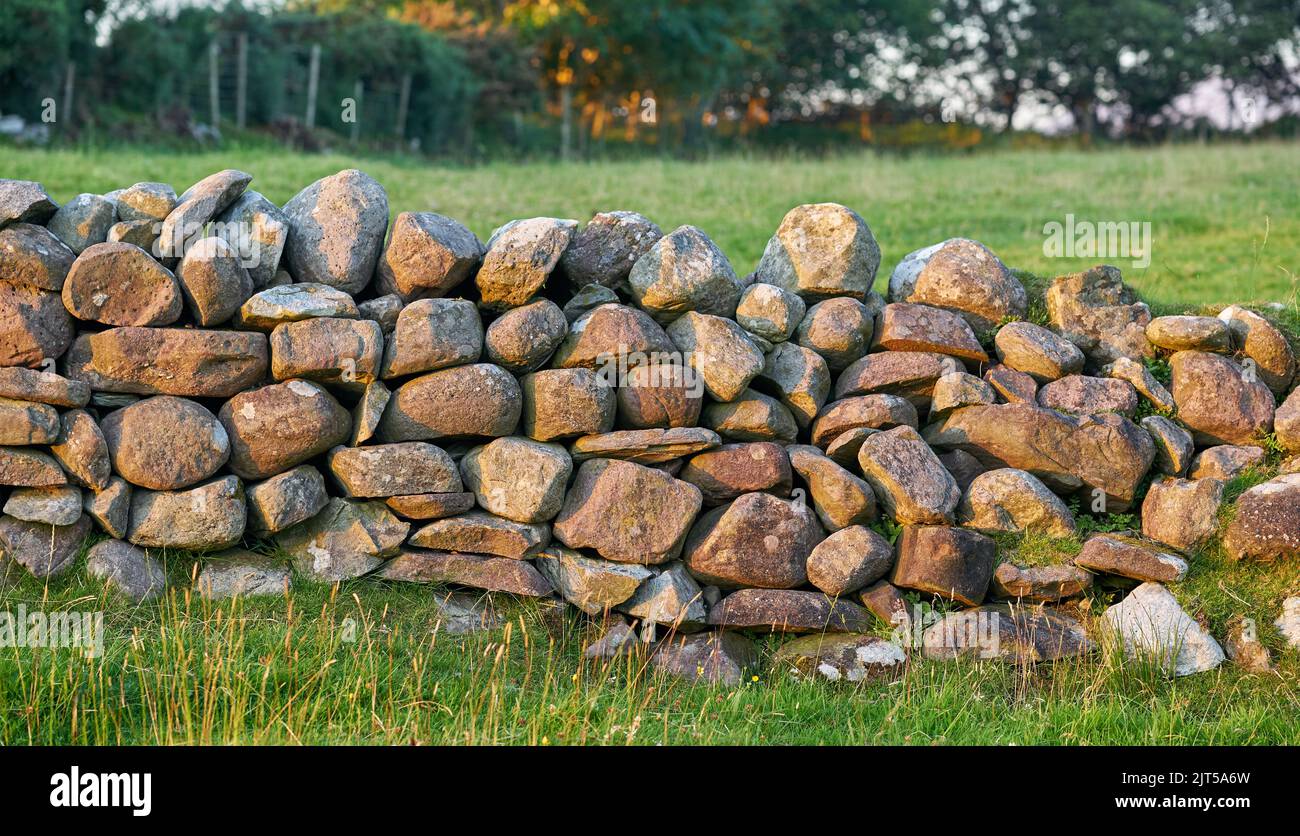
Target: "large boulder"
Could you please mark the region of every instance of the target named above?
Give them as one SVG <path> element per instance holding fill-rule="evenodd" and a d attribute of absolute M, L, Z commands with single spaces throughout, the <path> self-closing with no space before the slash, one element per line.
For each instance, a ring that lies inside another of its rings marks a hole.
<path fill-rule="evenodd" d="M 288 218 L 278 207 L 256 191 L 247 190 L 220 214 L 218 221 L 218 230 L 239 256 L 240 266 L 245 267 L 254 289 L 266 288 L 274 283 L 288 238 L 290 223 Z"/>
<path fill-rule="evenodd" d="M 16 224 L 0 229 L 0 252 L 5 256 L 0 262 L 0 281 L 29 286 L 56 293 L 60 292 L 77 255 L 46 228 L 30 224 Z"/>
<path fill-rule="evenodd" d="M 311 465 L 303 464 L 262 481 L 247 485 L 245 491 L 248 513 L 247 532 L 256 536 L 275 534 L 314 516 L 326 506 L 330 500 L 321 472 Z"/>
<path fill-rule="evenodd" d="M 577 221 L 543 217 L 512 221 L 495 230 L 487 243 L 486 252 L 475 278 L 483 306 L 491 309 L 503 310 L 524 305 L 541 289 L 559 262 L 560 257 L 573 239 L 577 226 Z"/>
<path fill-rule="evenodd" d="M 89 247 L 105 241 L 109 229 L 116 220 L 116 207 L 113 201 L 99 195 L 84 193 L 76 196 L 59 208 L 46 224 L 47 228 L 75 253 L 81 253 Z"/>
<path fill-rule="evenodd" d="M 161 394 L 189 397 L 228 398 L 262 381 L 268 369 L 269 350 L 265 335 L 253 332 L 215 331 L 175 328 L 147 328 L 123 327 L 78 337 L 65 358 L 68 377 L 87 383 L 96 391 L 148 395 Z"/>
<path fill-rule="evenodd" d="M 825 402 L 830 390 L 830 373 L 823 358 L 812 350 L 791 342 L 777 344 L 766 356 L 764 365 L 754 384 L 776 394 L 783 404 L 789 408 L 801 428 L 809 426 Z"/>
<path fill-rule="evenodd" d="M 789 211 L 766 246 L 756 271 L 756 281 L 776 286 L 814 301 L 833 296 L 849 296 L 864 298 L 871 290 L 880 261 L 880 249 L 868 225 L 856 212 L 838 203 L 803 204 Z"/>
<path fill-rule="evenodd" d="M 1086 415 L 1108 412 L 1115 412 L 1131 418 L 1136 411 L 1138 403 L 1137 393 L 1132 385 L 1125 380 L 1077 375 L 1069 375 L 1043 385 L 1038 391 L 1037 400 L 1040 406 L 1069 414 Z"/>
<path fill-rule="evenodd" d="M 965 492 L 957 509 L 957 520 L 964 526 L 985 531 L 1002 531 L 1017 532 L 1031 530 L 1041 532 L 1054 537 L 1071 537 L 1075 531 L 1075 519 L 1066 504 L 1030 473 L 1012 468 L 1001 468 L 982 473 L 973 480 Z"/>
<path fill-rule="evenodd" d="M 730 504 L 704 513 L 692 528 L 683 553 L 684 562 L 692 575 L 702 582 L 724 588 L 755 587 L 782 589 L 800 586 L 807 582 L 806 565 L 809 555 L 825 534 L 812 511 L 800 503 L 783 500 L 766 493 L 757 492 L 743 495 Z"/>
<path fill-rule="evenodd" d="M 474 494 L 479 505 L 494 514 L 522 523 L 538 523 L 552 519 L 559 513 L 565 496 L 565 490 L 573 470 L 573 463 L 563 447 L 518 437 L 507 437 L 470 449 L 460 461 L 460 470 L 466 489 Z"/>
<path fill-rule="evenodd" d="M 707 393 L 716 400 L 722 402 L 732 401 L 741 395 L 750 383 L 764 368 L 764 356 L 735 321 L 718 316 L 689 311 L 668 325 L 667 332 L 673 343 L 700 378 Z"/>
<path fill-rule="evenodd" d="M 1247 444 L 1272 428 L 1275 400 L 1267 385 L 1227 357 L 1204 352 L 1184 351 L 1174 354 L 1170 360 L 1172 375 L 1172 393 L 1181 421 L 1192 430 L 1198 444 Z"/>
<path fill-rule="evenodd" d="M 230 399 L 220 410 L 218 417 L 231 443 L 230 468 L 244 479 L 263 479 L 285 471 L 346 441 L 351 428 L 350 414 L 338 401 L 318 384 L 300 380 L 292 380 L 241 393 Z"/>
<path fill-rule="evenodd" d="M 1224 533 L 1223 546 L 1230 556 L 1239 560 L 1245 559 L 1267 561 L 1283 559 L 1293 559 L 1300 554 L 1300 474 L 1292 473 L 1283 475 L 1248 489 L 1237 499 L 1234 516 Z"/>
<path fill-rule="evenodd" d="M 877 517 L 877 509 L 874 491 L 869 484 L 821 452 L 818 448 L 805 445 L 791 445 L 787 449 L 790 465 L 799 475 L 806 488 L 820 522 L 827 531 L 834 532 L 849 527 L 874 522 Z"/>
<path fill-rule="evenodd" d="M 561 256 L 560 265 L 571 284 L 576 287 L 595 285 L 610 288 L 626 286 L 630 272 L 637 261 L 651 249 L 663 236 L 662 230 L 652 221 L 636 212 L 626 211 L 599 212 L 573 236 L 573 240 Z"/>
<path fill-rule="evenodd" d="M 76 409 L 87 406 L 90 399 L 90 388 L 83 382 L 71 380 L 54 373 L 21 367 L 0 367 L 0 397 L 16 400 L 47 404 L 52 406 Z"/>
<path fill-rule="evenodd" d="M 700 419 L 701 424 L 717 432 L 721 437 L 736 441 L 763 441 L 794 442 L 798 429 L 794 418 L 789 409 L 775 399 L 761 393 L 747 389 L 733 401 L 726 403 L 710 403 L 704 406 Z"/>
<path fill-rule="evenodd" d="M 482 323 L 474 304 L 466 300 L 438 298 L 419 300 L 406 305 L 399 315 L 395 330 L 385 341 L 381 377 L 389 379 L 477 362 L 482 352 L 484 339 Z"/>
<path fill-rule="evenodd" d="M 337 446 L 330 450 L 327 460 L 330 471 L 341 487 L 345 496 L 361 498 L 376 498 L 427 493 L 460 493 L 462 486 L 460 474 L 451 456 L 439 447 L 425 442 L 406 442 L 362 447 Z"/>
<path fill-rule="evenodd" d="M 772 343 L 779 343 L 790 338 L 805 317 L 806 305 L 802 298 L 795 294 L 774 285 L 757 282 L 747 286 L 742 293 L 735 314 L 735 319 L 745 330 Z M 869 329 L 866 337 L 869 342 L 870 334 Z"/>
<path fill-rule="evenodd" d="M 358 306 L 349 294 L 327 285 L 312 283 L 297 283 L 271 287 L 255 294 L 245 301 L 236 314 L 235 321 L 238 327 L 270 333 L 280 324 L 321 317 L 352 319 L 360 317 Z"/>
<path fill-rule="evenodd" d="M 412 379 L 393 392 L 376 435 L 381 441 L 435 440 L 447 438 L 497 437 L 510 435 L 518 425 L 522 407 L 522 397 L 519 384 L 506 370 L 492 364 L 469 364 L 437 371 Z"/>
<path fill-rule="evenodd" d="M 946 309 L 961 314 L 976 331 L 989 331 L 1003 321 L 1023 316 L 1027 307 L 1027 297 L 1024 288 L 1002 261 L 986 246 L 970 239 L 955 238 L 909 253 L 895 268 L 889 280 L 889 297 L 891 301 L 918 303 Z"/>
<path fill-rule="evenodd" d="M 992 577 L 996 558 L 996 545 L 992 539 L 968 529 L 926 525 L 908 525 L 903 528 L 896 545 L 897 555 L 890 581 L 895 586 L 940 596 L 971 606 L 977 606 L 984 600 Z"/>
<path fill-rule="evenodd" d="M 193 401 L 172 396 L 153 396 L 139 401 L 108 414 L 100 423 L 114 470 L 133 485 L 153 490 L 168 491 L 188 487 L 209 478 L 228 461 L 231 450 L 230 438 L 225 428 L 207 408 Z"/>
<path fill-rule="evenodd" d="M 522 427 L 524 434 L 535 440 L 544 442 L 579 436 L 609 432 L 613 427 L 615 416 L 615 393 L 602 376 L 586 368 L 544 370 L 524 376 L 520 381 L 522 400 Z"/>
<path fill-rule="evenodd" d="M 1227 353 L 1232 350 L 1232 335 L 1227 324 L 1216 317 L 1179 315 L 1155 317 L 1146 325 L 1145 332 L 1148 341 L 1154 346 L 1173 352 L 1190 350 Z"/>
<path fill-rule="evenodd" d="M 401 212 L 395 218 L 388 244 L 377 264 L 375 286 L 380 294 L 396 294 L 407 303 L 423 297 L 440 297 L 468 279 L 480 262 L 484 253 L 483 244 L 471 230 L 453 219 L 430 212 Z"/>
<path fill-rule="evenodd" d="M 915 429 L 905 426 L 872 435 L 864 441 L 857 456 L 865 479 L 872 487 L 885 513 L 900 524 L 950 524 L 962 494 L 952 476 Z"/>
<path fill-rule="evenodd" d="M 1100 367 L 1122 357 L 1140 360 L 1153 356 L 1154 351 L 1146 337 L 1145 328 L 1152 318 L 1149 309 L 1123 281 L 1117 267 L 1097 266 L 1083 272 L 1056 278 L 1046 292 L 1046 302 L 1052 326 L 1057 332 L 1080 348 L 1092 363 Z"/>
<path fill-rule="evenodd" d="M 691 366 L 675 363 L 646 363 L 630 368 L 619 384 L 616 396 L 618 426 L 625 429 L 695 427 L 699 421 L 704 398 L 704 388 L 699 375 Z"/>
<path fill-rule="evenodd" d="M 1030 374 L 1039 382 L 1054 380 L 1082 371 L 1085 361 L 1083 353 L 1075 344 L 1040 326 L 1029 322 L 1012 322 L 999 329 L 995 338 L 995 349 L 999 361 L 1010 368 Z"/>
<path fill-rule="evenodd" d="M 332 498 L 322 511 L 301 524 L 292 527 L 277 535 L 276 542 L 291 559 L 296 571 L 315 580 L 330 582 L 358 577 L 380 567 L 385 558 L 398 554 L 411 526 L 393 515 L 382 503 Z"/>
<path fill-rule="evenodd" d="M 58 442 L 61 430 L 58 411 L 47 405 L 0 398 L 0 445 L 19 445 L 50 444 Z"/>
<path fill-rule="evenodd" d="M 585 556 L 578 552 L 561 546 L 550 546 L 537 554 L 534 563 L 535 567 L 565 600 L 589 615 L 598 615 L 626 602 L 635 593 L 642 582 L 654 575 L 653 571 L 643 566 L 602 560 Z"/>
<path fill-rule="evenodd" d="M 803 636 L 784 642 L 773 657 L 772 663 L 774 670 L 786 670 L 794 677 L 806 679 L 822 679 L 832 682 L 847 682 L 852 683 L 891 679 L 901 674 L 907 662 L 906 652 L 900 647 L 877 636 L 857 634 L 827 634 Z"/>
<path fill-rule="evenodd" d="M 19 366 L 38 367 L 61 356 L 72 341 L 74 336 L 72 320 L 58 293 L 42 290 L 34 286 L 0 280 L 0 366 Z"/>
<path fill-rule="evenodd" d="M 835 600 L 820 592 L 789 589 L 741 589 L 728 595 L 710 609 L 707 623 L 719 627 L 760 631 L 799 633 L 862 633 L 871 629 L 871 616 L 862 607 L 847 600 Z"/>
<path fill-rule="evenodd" d="M 483 338 L 487 359 L 515 374 L 527 374 L 544 366 L 568 332 L 568 323 L 562 310 L 551 300 L 539 299 L 526 305 L 511 309 L 493 321 L 487 328 Z"/>
<path fill-rule="evenodd" d="M 1029 472 L 1058 492 L 1072 491 L 1084 486 L 1104 491 L 1110 510 L 1121 510 L 1132 502 L 1155 457 L 1155 448 L 1149 434 L 1122 416 L 1114 414 L 1075 417 L 1039 407 L 1021 404 L 964 407 L 925 429 L 925 440 L 938 447 L 966 450 L 988 467 L 1011 467 Z"/>
<path fill-rule="evenodd" d="M 1140 581 L 1173 582 L 1184 579 L 1189 565 L 1180 557 L 1163 551 L 1151 544 L 1129 537 L 1099 534 L 1090 537 L 1074 560 L 1075 565 L 1094 572 L 1120 576 Z"/>
<path fill-rule="evenodd" d="M 296 378 L 309 379 L 347 391 L 360 392 L 371 382 L 379 378 L 385 342 L 380 325 L 370 320 L 321 317 L 280 324 L 272 332 L 269 340 L 272 378 L 280 381 Z"/>
<path fill-rule="evenodd" d="M 551 533 L 547 525 L 519 523 L 481 511 L 472 511 L 467 513 L 432 521 L 411 535 L 409 543 L 417 547 L 464 553 L 482 554 L 515 559 L 522 559 L 535 554 L 548 545 Z"/>
<path fill-rule="evenodd" d="M 1219 319 L 1226 324 L 1232 336 L 1233 347 L 1240 351 L 1254 367 L 1258 379 L 1277 395 L 1288 391 L 1296 373 L 1296 358 L 1285 335 L 1261 315 L 1234 304 L 1224 309 L 1219 315 Z"/>
<path fill-rule="evenodd" d="M 218 550 L 230 547 L 240 540 L 246 528 L 247 510 L 243 487 L 238 477 L 232 475 L 219 478 L 185 490 L 169 491 L 133 490 L 131 502 L 130 523 L 126 539 L 137 546 L 201 551 Z"/>
<path fill-rule="evenodd" d="M 769 442 L 731 443 L 694 455 L 685 462 L 676 477 L 699 487 L 706 505 L 716 505 L 728 502 L 745 493 L 764 491 L 780 496 L 789 495 L 792 480 L 790 460 L 782 446 Z"/>
<path fill-rule="evenodd" d="M 129 243 L 97 243 L 82 253 L 73 264 L 62 287 L 62 301 L 70 313 L 80 319 L 112 326 L 161 326 L 175 323 L 184 311 L 181 286 L 172 272 L 157 262 L 144 250 Z"/>
<path fill-rule="evenodd" d="M 2 178 L 0 182 L 0 229 L 15 223 L 46 224 L 59 207 L 39 182 Z"/>
<path fill-rule="evenodd" d="M 893 547 L 882 535 L 862 525 L 854 525 L 837 531 L 819 543 L 808 556 L 806 564 L 808 579 L 811 584 L 832 597 L 845 596 L 879 579 L 888 573 L 894 562 Z"/>
<path fill-rule="evenodd" d="M 282 208 L 289 222 L 289 232 L 284 253 L 288 268 L 295 281 L 325 284 L 354 295 L 366 288 L 375 272 L 388 222 L 388 200 L 384 188 L 371 177 L 355 169 L 349 169 L 316 181 L 302 190 Z"/>
<path fill-rule="evenodd" d="M 648 362 L 659 362 L 664 359 L 677 357 L 677 350 L 661 326 L 643 311 L 616 303 L 606 303 L 589 310 L 573 321 L 566 336 L 552 357 L 552 367 L 557 368 L 579 367 L 596 368 L 614 364 L 619 368 L 627 368 Z"/>
<path fill-rule="evenodd" d="M 975 362 L 987 362 L 988 355 L 965 320 L 949 311 L 925 305 L 905 303 L 891 303 L 883 308 L 877 322 L 873 338 L 873 346 L 888 351 L 903 351 L 936 353 Z"/>
<path fill-rule="evenodd" d="M 158 242 L 158 249 L 161 255 L 168 258 L 181 258 L 192 242 L 200 237 L 205 226 L 239 198 L 252 180 L 252 175 L 234 169 L 226 169 L 203 178 L 180 196 L 174 207 L 163 220 Z"/>
<path fill-rule="evenodd" d="M 739 684 L 746 673 L 757 666 L 759 658 L 758 648 L 752 641 L 732 631 L 721 630 L 688 635 L 670 636 L 656 645 L 650 661 L 655 670 L 666 675 L 692 682 L 733 687 Z"/>
<path fill-rule="evenodd" d="M 918 425 L 917 411 L 909 401 L 897 395 L 881 394 L 872 394 L 849 397 L 831 402 L 821 409 L 811 428 L 811 441 L 813 445 L 824 448 L 844 433 L 857 429 L 887 430 L 899 427 L 909 427 L 915 429 Z"/>
<path fill-rule="evenodd" d="M 502 592 L 529 597 L 547 597 L 554 593 L 552 585 L 527 561 L 487 555 L 416 549 L 407 549 L 383 565 L 377 576 L 389 580 L 423 583 L 452 584 L 495 592 Z"/>
<path fill-rule="evenodd" d="M 1153 660 L 1161 669 L 1176 676 L 1183 676 L 1214 669 L 1224 661 L 1225 657 L 1222 649 L 1208 631 L 1182 609 L 1171 592 L 1159 583 L 1148 582 L 1140 585 L 1120 602 L 1107 609 L 1103 616 L 1103 629 L 1121 642 L 1127 656 Z"/>
<path fill-rule="evenodd" d="M 45 579 L 57 577 L 71 569 L 92 529 L 92 523 L 88 517 L 82 516 L 74 523 L 64 526 L 52 526 L 48 524 L 28 522 L 6 515 L 0 517 L 0 560 L 14 560 L 36 578 Z"/>
<path fill-rule="evenodd" d="M 669 322 L 688 312 L 725 317 L 734 317 L 742 286 L 727 258 L 712 240 L 700 230 L 692 226 L 682 226 L 659 239 L 636 262 L 629 273 L 628 280 L 635 302 L 659 322 Z"/>
<path fill-rule="evenodd" d="M 188 248 L 178 267 L 177 276 L 193 321 L 203 327 L 217 326 L 232 319 L 255 290 L 254 283 L 235 248 L 223 238 L 213 236 L 198 240 Z M 120 322 L 111 324 L 132 325 L 155 324 L 144 322 Z"/>
<path fill-rule="evenodd" d="M 63 413 L 60 417 L 61 434 L 59 442 L 50 446 L 50 452 L 58 461 L 73 483 L 96 490 L 107 488 L 112 475 L 112 467 L 108 445 L 100 426 L 86 410 L 77 409 Z"/>
<path fill-rule="evenodd" d="M 555 537 L 573 549 L 594 549 L 604 558 L 621 562 L 657 564 L 673 559 L 680 553 L 690 527 L 702 504 L 701 491 L 695 486 L 679 480 L 662 471 L 630 462 L 607 459 L 591 459 L 580 466 L 553 527 Z"/>
<path fill-rule="evenodd" d="M 954 358 L 931 352 L 895 351 L 890 350 L 867 355 L 852 363 L 837 378 L 833 393 L 833 401 L 857 395 L 878 394 L 892 394 L 905 398 L 915 406 L 923 407 L 928 405 L 937 380 L 947 374 L 965 370 L 960 361 Z"/>
<path fill-rule="evenodd" d="M 160 596 L 166 588 L 166 573 L 162 562 L 145 551 L 120 540 L 110 539 L 97 543 L 87 551 L 86 562 L 87 571 L 90 576 L 103 581 L 118 593 L 132 601 L 143 601 Z"/>
<path fill-rule="evenodd" d="M 1164 477 L 1153 480 L 1141 508 L 1141 528 L 1144 536 L 1185 552 L 1190 552 L 1208 543 L 1217 533 L 1219 512 L 1224 493 L 1224 483 L 1216 479 L 1200 479 L 1192 480 Z"/>
<path fill-rule="evenodd" d="M 1002 604 L 995 604 L 946 614 L 922 634 L 923 652 L 927 658 L 945 660 L 967 657 L 1001 660 L 1021 665 L 1084 656 L 1096 650 L 1096 644 L 1089 639 L 1083 625 L 1074 619 L 1047 608 Z"/>

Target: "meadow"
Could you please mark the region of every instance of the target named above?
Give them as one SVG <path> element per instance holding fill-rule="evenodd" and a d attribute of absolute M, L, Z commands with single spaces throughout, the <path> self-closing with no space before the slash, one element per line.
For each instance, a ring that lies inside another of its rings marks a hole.
<path fill-rule="evenodd" d="M 1247 674 L 1230 665 L 1178 681 L 1108 651 L 1084 660 L 1017 668 L 997 662 L 912 662 L 899 680 L 855 685 L 799 682 L 765 663 L 780 640 L 766 638 L 764 665 L 737 688 L 695 686 L 657 676 L 639 654 L 612 662 L 583 660 L 581 648 L 600 633 L 600 624 L 537 602 L 493 599 L 503 625 L 462 637 L 443 633 L 430 600 L 439 590 L 362 578 L 332 587 L 300 581 L 286 599 L 210 603 L 188 593 L 192 556 L 167 555 L 173 586 L 165 598 L 133 607 L 109 596 L 79 570 L 47 583 L 23 575 L 0 591 L 0 610 L 104 611 L 105 651 L 92 659 L 75 650 L 0 646 L 0 744 L 282 743 L 765 744 L 1255 744 L 1300 742 L 1300 661 L 1270 626 L 1282 597 L 1300 593 L 1300 564 L 1235 564 L 1216 546 L 1190 557 L 1191 573 L 1173 588 L 1186 609 L 1203 618 L 1220 639 L 1236 614 L 1255 619 L 1278 664 L 1271 674 Z M 1248 300 L 1283 303 L 1282 318 L 1295 324 L 1295 276 L 1300 269 L 1300 146 L 1262 145 L 905 158 L 864 155 L 820 160 L 726 158 L 697 164 L 655 160 L 581 165 L 503 164 L 451 169 L 413 160 L 310 156 L 254 149 L 186 155 L 113 150 L 0 151 L 0 176 L 41 180 L 58 200 L 156 178 L 182 189 L 210 171 L 235 166 L 255 174 L 254 187 L 279 203 L 319 176 L 355 165 L 387 186 L 392 210 L 431 210 L 459 218 L 483 237 L 510 218 L 540 215 L 584 218 L 617 207 L 642 211 L 666 228 L 694 223 L 716 239 L 741 273 L 751 270 L 785 210 L 798 203 L 830 200 L 854 207 L 869 221 L 884 251 L 881 278 L 910 250 L 959 234 L 979 239 L 1036 281 L 1089 266 L 1090 260 L 1045 257 L 1043 225 L 1071 214 L 1080 219 L 1152 223 L 1152 264 L 1124 273 L 1161 311 Z M 1028 563 L 1061 560 L 1079 544 L 1013 537 L 1003 542 L 1004 554 Z M 1086 521 L 1089 529 L 1123 528 L 1133 520 L 1117 515 Z M 1260 470 L 1229 486 L 1234 494 L 1267 474 Z M 1106 604 L 1100 591 L 1083 606 L 1096 615 Z"/>

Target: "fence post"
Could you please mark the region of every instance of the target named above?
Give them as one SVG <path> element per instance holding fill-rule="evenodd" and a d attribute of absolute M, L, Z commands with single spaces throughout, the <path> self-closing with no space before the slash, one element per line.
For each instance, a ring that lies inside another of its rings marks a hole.
<path fill-rule="evenodd" d="M 210 109 L 210 121 L 213 128 L 219 128 L 220 118 L 219 89 L 219 44 L 215 37 L 209 44 L 209 87 Z"/>
<path fill-rule="evenodd" d="M 362 79 L 357 79 L 354 84 L 354 96 L 353 94 L 354 106 L 353 119 L 351 127 L 351 145 L 356 146 L 359 139 L 361 106 L 364 89 Z"/>
<path fill-rule="evenodd" d="M 311 50 L 307 97 L 307 108 L 305 118 L 305 123 L 308 129 L 314 127 L 315 119 L 321 49 L 319 44 L 313 44 Z"/>
<path fill-rule="evenodd" d="M 405 73 L 403 77 L 399 97 L 396 126 L 396 133 L 400 144 L 404 143 L 405 137 L 409 103 L 412 81 L 411 73 Z"/>
<path fill-rule="evenodd" d="M 570 85 L 566 84 L 561 87 L 561 108 L 562 112 L 561 133 L 561 158 L 566 161 L 570 159 L 571 155 L 572 115 L 572 91 Z"/>
<path fill-rule="evenodd" d="M 246 32 L 239 32 L 237 43 L 237 76 L 236 99 L 236 122 L 238 129 L 243 130 L 246 126 L 247 63 L 248 59 L 248 36 Z"/>
<path fill-rule="evenodd" d="M 66 66 L 66 71 L 63 95 L 63 100 L 61 109 L 62 113 L 62 117 L 65 127 L 70 124 L 73 112 L 72 110 L 75 85 L 76 65 L 74 61 L 69 61 Z"/>

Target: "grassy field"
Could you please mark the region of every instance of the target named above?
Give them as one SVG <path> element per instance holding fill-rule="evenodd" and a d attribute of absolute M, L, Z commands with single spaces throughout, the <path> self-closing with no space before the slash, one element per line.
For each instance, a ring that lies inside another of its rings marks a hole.
<path fill-rule="evenodd" d="M 795 682 L 764 664 L 753 679 L 736 688 L 694 687 L 653 675 L 639 658 L 599 665 L 581 660 L 582 646 L 599 633 L 599 625 L 534 603 L 496 599 L 506 625 L 468 638 L 441 634 L 430 601 L 436 590 L 364 579 L 330 587 L 300 582 L 288 600 L 209 604 L 186 593 L 192 562 L 186 554 L 166 557 L 175 586 L 166 599 L 133 607 L 111 599 L 79 571 L 47 584 L 25 576 L 0 594 L 0 609 L 105 610 L 106 653 L 88 660 L 75 651 L 0 647 L 0 743 L 474 743 L 1211 744 L 1300 743 L 1300 658 L 1282 649 L 1272 623 L 1282 596 L 1300 593 L 1300 565 L 1234 565 L 1216 546 L 1191 557 L 1192 571 L 1174 592 L 1221 637 L 1234 614 L 1254 618 L 1278 659 L 1275 673 L 1246 674 L 1231 666 L 1177 681 L 1113 655 L 1021 669 L 997 663 L 913 661 L 901 680 L 850 686 Z M 219 167 L 244 167 L 272 200 L 283 201 L 312 179 L 348 165 L 364 168 L 387 186 L 393 210 L 432 209 L 466 220 L 481 236 L 511 217 L 546 214 L 585 218 L 600 209 L 637 208 L 667 227 L 693 222 L 716 238 L 741 272 L 750 270 L 784 211 L 795 203 L 832 199 L 855 207 L 869 220 L 885 252 L 883 273 L 906 251 L 957 234 L 983 239 L 1015 267 L 1048 276 L 1085 267 L 1087 261 L 1043 258 L 1041 225 L 1071 212 L 1081 219 L 1151 221 L 1156 236 L 1152 267 L 1126 275 L 1168 310 L 1245 299 L 1293 301 L 1292 275 L 1300 268 L 1300 147 L 1264 146 L 928 159 L 857 157 L 814 162 L 728 159 L 706 164 L 656 162 L 442 169 L 409 162 L 279 155 L 264 151 L 182 156 L 111 152 L 0 152 L 0 176 L 41 179 L 58 199 L 153 178 L 180 188 Z M 1079 544 L 1012 539 L 1003 545 L 1022 562 L 1056 561 Z M 1114 517 L 1087 522 L 1092 527 L 1122 527 L 1132 520 Z M 1234 493 L 1266 474 L 1258 472 L 1232 485 Z M 1100 597 L 1085 602 L 1093 615 L 1106 605 Z"/>
<path fill-rule="evenodd" d="M 653 160 L 587 164 L 497 164 L 474 168 L 446 168 L 408 159 L 372 160 L 335 155 L 313 156 L 258 149 L 186 155 L 112 150 L 83 152 L 0 149 L 0 176 L 40 180 L 60 202 L 80 192 L 103 192 L 142 180 L 162 180 L 181 190 L 212 171 L 234 166 L 254 174 L 253 187 L 280 204 L 313 180 L 346 167 L 362 168 L 386 186 L 392 211 L 435 211 L 462 220 L 483 238 L 508 219 L 544 215 L 586 219 L 599 210 L 639 210 L 667 229 L 692 223 L 715 239 L 743 275 L 754 268 L 765 244 L 788 209 L 804 202 L 836 201 L 854 208 L 869 222 L 883 250 L 882 280 L 906 252 L 957 235 L 984 241 L 1011 266 L 1047 277 L 1080 270 L 1099 260 L 1044 257 L 1044 224 L 1066 220 L 1151 223 L 1151 266 L 1139 270 L 1123 259 L 1115 262 L 1152 303 L 1189 304 L 1251 300 L 1292 302 L 1300 269 L 1300 145 L 1260 144 L 1080 152 L 1074 151 L 911 158 L 864 155 L 817 160 L 728 158 L 698 163 Z"/>

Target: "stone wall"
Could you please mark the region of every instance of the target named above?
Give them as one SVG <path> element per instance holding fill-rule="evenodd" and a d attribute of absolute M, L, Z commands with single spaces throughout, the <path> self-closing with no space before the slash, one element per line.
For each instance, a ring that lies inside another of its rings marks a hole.
<path fill-rule="evenodd" d="M 21 570 L 49 579 L 74 571 L 89 538 L 84 569 L 135 600 L 163 592 L 167 561 L 200 554 L 200 595 L 281 594 L 293 579 L 332 582 L 364 576 L 561 600 L 613 626 L 588 654 L 615 654 L 656 639 L 655 664 L 671 673 L 734 682 L 756 657 L 750 631 L 810 633 L 781 647 L 779 664 L 833 678 L 888 675 L 915 652 L 938 658 L 975 654 L 1029 662 L 1095 652 L 1108 629 L 1130 648 L 1160 651 L 1177 674 L 1209 669 L 1225 658 L 1219 642 L 1183 610 L 1164 584 L 1180 581 L 1200 548 L 1220 536 L 1231 557 L 1250 560 L 1294 559 L 1300 548 L 1300 475 L 1281 474 L 1242 494 L 1226 532 L 1217 527 L 1226 482 L 1279 449 L 1300 450 L 1300 395 L 1291 394 L 1296 362 L 1286 337 L 1260 314 L 1232 305 L 1217 316 L 1153 316 L 1109 266 L 1055 279 L 1035 324 L 1026 288 L 992 251 L 973 240 L 954 238 L 905 256 L 889 275 L 887 301 L 874 290 L 882 252 L 863 217 L 836 203 L 796 206 L 781 222 L 753 273 L 741 278 L 705 232 L 687 225 L 667 233 L 636 212 L 601 212 L 584 225 L 554 217 L 510 221 L 484 242 L 453 218 L 402 211 L 391 224 L 383 186 L 355 169 L 316 181 L 280 208 L 249 188 L 251 176 L 227 169 L 177 194 L 154 182 L 56 205 L 38 183 L 0 180 L 0 486 L 0 582 Z M 1073 560 L 1023 567 L 999 554 L 999 534 L 1036 530 L 1063 540 L 1077 536 L 1076 514 L 1139 513 L 1141 530 L 1092 535 Z M 1098 622 L 1077 604 L 1101 579 L 1110 608 Z M 948 602 L 937 621 L 908 606 L 906 593 Z M 1259 658 L 1237 635 L 1224 637 L 1233 656 Z M 1295 602 L 1277 624 L 1296 640 Z"/>

